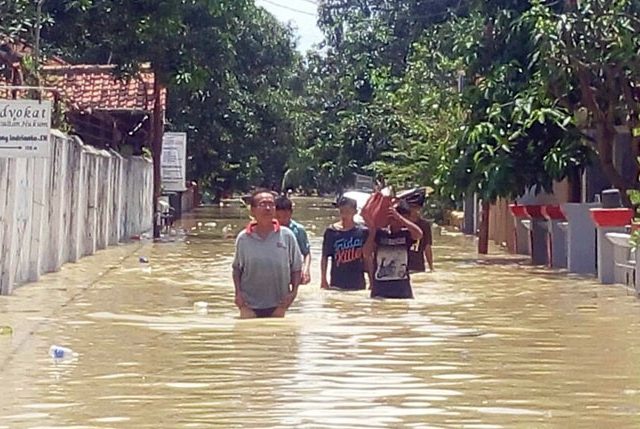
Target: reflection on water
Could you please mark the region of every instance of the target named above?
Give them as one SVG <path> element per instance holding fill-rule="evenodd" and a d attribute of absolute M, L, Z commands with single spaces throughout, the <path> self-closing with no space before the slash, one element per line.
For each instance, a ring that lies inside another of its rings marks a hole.
<path fill-rule="evenodd" d="M 298 300 L 285 320 L 238 320 L 229 269 L 234 239 L 225 238 L 224 227 L 236 234 L 246 221 L 246 212 L 239 206 L 203 209 L 184 222 L 185 234 L 171 235 L 167 243 L 153 245 L 141 243 L 110 249 L 46 277 L 42 282 L 18 290 L 14 297 L 0 298 L 0 326 L 12 326 L 13 334 L 0 336 L 0 428 L 317 428 L 328 427 L 351 428 L 634 428 L 640 426 L 640 303 L 626 288 L 598 286 L 594 281 L 552 273 L 506 255 L 476 261 L 471 240 L 455 233 L 435 234 L 436 273 L 414 275 L 415 301 L 371 301 L 365 292 L 345 293 L 323 291 L 318 288 L 318 255 L 323 228 L 331 222 L 326 202 L 298 200 L 297 217 L 308 227 L 316 257 L 312 285 L 302 287 Z M 46 355 L 51 344 L 64 344 L 80 354 L 77 359 L 55 363 Z M 208 315 L 194 313 L 194 302 L 208 301 Z M 148 256 L 150 264 L 139 264 L 139 256 Z"/>

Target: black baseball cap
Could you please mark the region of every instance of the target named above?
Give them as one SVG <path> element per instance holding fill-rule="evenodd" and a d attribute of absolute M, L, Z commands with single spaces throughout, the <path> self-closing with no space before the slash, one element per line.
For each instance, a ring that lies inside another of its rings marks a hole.
<path fill-rule="evenodd" d="M 357 201 L 351 198 L 342 196 L 338 198 L 334 204 L 334 206 L 338 208 L 343 207 L 352 207 L 353 209 L 357 209 Z"/>
<path fill-rule="evenodd" d="M 401 193 L 397 195 L 399 199 L 406 202 L 410 206 L 416 206 L 420 207 L 424 206 L 426 198 L 426 188 L 415 188 L 417 189 L 412 189 Z"/>

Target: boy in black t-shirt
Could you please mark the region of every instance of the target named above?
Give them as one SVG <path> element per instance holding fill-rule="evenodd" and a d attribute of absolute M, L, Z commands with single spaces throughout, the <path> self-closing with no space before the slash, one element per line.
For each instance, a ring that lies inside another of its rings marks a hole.
<path fill-rule="evenodd" d="M 431 273 L 434 270 L 433 263 L 431 223 L 421 216 L 421 211 L 426 199 L 426 190 L 424 188 L 411 191 L 406 197 L 402 197 L 408 204 L 410 209 L 409 220 L 417 225 L 422 230 L 423 235 L 420 240 L 414 241 L 409 251 L 409 268 L 410 272 L 425 272 L 427 264 Z"/>
<path fill-rule="evenodd" d="M 368 264 L 372 281 L 371 297 L 407 299 L 414 298 L 410 282 L 409 269 L 409 250 L 413 242 L 422 239 L 422 230 L 408 219 L 410 211 L 406 201 L 401 201 L 392 206 L 389 212 L 389 225 L 384 228 L 377 229 L 376 233 L 371 235 L 366 245 Z M 368 225 L 372 224 L 369 219 L 365 219 Z"/>
<path fill-rule="evenodd" d="M 369 234 L 368 228 L 354 223 L 354 217 L 357 212 L 357 203 L 352 198 L 341 197 L 336 204 L 340 212 L 340 221 L 328 227 L 324 234 L 321 264 L 321 287 L 326 289 L 330 287 L 343 290 L 365 290 L 365 268 L 363 254 L 363 248 Z M 327 281 L 328 258 L 332 258 L 330 282 Z"/>

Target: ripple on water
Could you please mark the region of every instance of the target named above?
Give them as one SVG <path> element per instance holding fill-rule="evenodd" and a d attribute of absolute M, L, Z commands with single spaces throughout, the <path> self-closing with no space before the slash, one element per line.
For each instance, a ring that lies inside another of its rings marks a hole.
<path fill-rule="evenodd" d="M 298 299 L 285 320 L 239 320 L 233 305 L 233 286 L 229 272 L 233 242 L 203 231 L 204 224 L 243 225 L 246 212 L 204 208 L 185 216 L 185 230 L 200 234 L 163 243 L 149 244 L 119 266 L 122 249 L 115 248 L 65 268 L 64 277 L 19 289 L 11 300 L 0 299 L 3 308 L 10 308 L 11 320 L 0 311 L 0 325 L 14 326 L 18 320 L 30 323 L 25 329 L 15 327 L 16 332 L 31 332 L 31 326 L 41 326 L 6 368 L 2 369 L 3 392 L 15 392 L 0 403 L 0 429 L 43 427 L 87 428 L 130 427 L 141 429 L 273 427 L 278 428 L 359 428 L 472 429 L 578 427 L 639 428 L 640 380 L 635 369 L 640 361 L 639 302 L 621 289 L 596 285 L 589 279 L 559 276 L 510 258 L 476 260 L 472 240 L 451 234 L 435 235 L 436 272 L 417 275 L 412 279 L 417 299 L 409 302 L 369 300 L 367 292 L 340 293 L 318 289 L 319 268 L 313 263 L 313 285 L 301 286 Z M 295 214 L 308 228 L 314 254 L 318 254 L 324 229 L 334 214 L 319 206 L 310 211 L 300 199 Z M 91 283 L 90 275 L 104 270 L 113 267 L 95 286 L 85 290 L 63 311 L 48 308 L 53 298 L 64 295 L 67 285 Z M 81 358 L 69 365 L 56 365 L 47 358 L 48 346 L 63 341 L 82 354 Z M 194 302 L 208 302 L 208 315 L 193 314 Z M 141 268 L 137 256 L 146 255 L 152 264 Z M 28 299 L 19 297 L 28 288 Z"/>

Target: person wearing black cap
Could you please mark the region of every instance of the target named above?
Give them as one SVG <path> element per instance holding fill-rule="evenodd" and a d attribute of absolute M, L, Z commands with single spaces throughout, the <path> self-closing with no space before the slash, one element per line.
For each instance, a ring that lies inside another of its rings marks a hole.
<path fill-rule="evenodd" d="M 343 290 L 362 290 L 366 288 L 364 272 L 366 272 L 363 254 L 363 247 L 368 238 L 369 232 L 367 228 L 354 222 L 354 218 L 357 212 L 357 202 L 351 198 L 341 197 L 336 204 L 340 214 L 340 221 L 329 226 L 324 233 L 322 250 L 321 267 L 321 287 L 325 289 L 332 288 Z M 330 280 L 327 281 L 328 259 L 331 258 L 331 267 Z"/>
<path fill-rule="evenodd" d="M 389 221 L 386 227 L 377 229 L 375 236 L 371 235 L 366 245 L 366 250 L 365 254 L 372 281 L 371 298 L 385 298 L 408 299 L 414 298 L 410 280 L 410 274 L 408 266 L 409 250 L 413 242 L 422 239 L 422 230 L 408 219 L 410 211 L 408 204 L 404 200 L 400 200 L 389 209 Z M 374 221 L 367 216 L 364 221 L 369 225 L 374 225 Z"/>
<path fill-rule="evenodd" d="M 421 210 L 424 205 L 426 197 L 426 192 L 424 188 L 419 189 L 408 195 L 404 199 L 408 204 L 410 208 L 410 213 L 408 218 L 422 230 L 423 234 L 421 239 L 413 242 L 409 252 L 409 270 L 412 272 L 426 272 L 425 258 L 431 273 L 434 269 L 433 267 L 432 236 L 431 223 L 421 216 Z"/>

